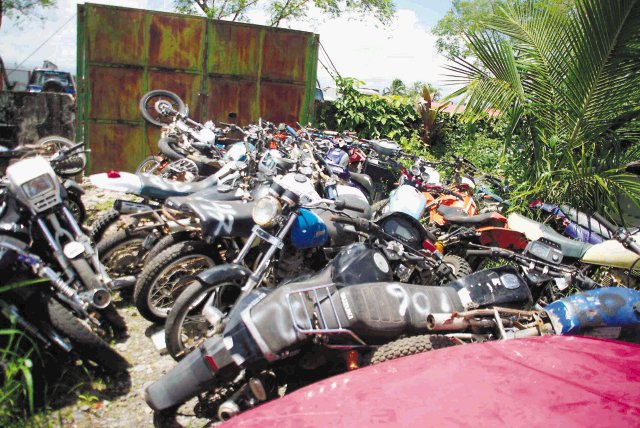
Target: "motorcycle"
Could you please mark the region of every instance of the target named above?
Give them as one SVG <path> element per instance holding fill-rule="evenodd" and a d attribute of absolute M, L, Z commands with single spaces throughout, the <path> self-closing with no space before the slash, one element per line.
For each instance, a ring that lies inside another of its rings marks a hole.
<path fill-rule="evenodd" d="M 366 238 L 366 242 L 347 245 L 316 275 L 329 282 L 346 282 L 353 283 L 375 281 L 381 278 L 385 281 L 397 280 L 417 284 L 435 284 L 465 276 L 470 272 L 455 270 L 450 267 L 450 261 L 435 249 L 429 241 L 427 232 L 419 222 L 399 212 L 374 222 L 363 218 L 353 218 L 346 213 L 354 209 L 352 199 L 348 205 L 342 201 L 321 200 L 315 203 L 303 204 L 289 215 L 297 217 L 290 229 L 293 247 L 308 246 L 299 238 L 294 242 L 295 237 L 302 235 L 299 229 L 303 226 L 313 231 L 311 214 L 318 212 L 318 207 L 336 213 L 329 219 L 334 225 L 344 225 L 339 234 L 358 233 Z M 203 272 L 180 294 L 168 316 L 165 326 L 165 340 L 170 356 L 179 359 L 208 337 L 221 331 L 225 316 L 239 298 L 237 288 L 228 286 L 229 280 L 242 286 L 243 295 L 261 284 L 265 285 L 268 262 L 287 232 L 286 226 L 275 235 L 269 235 L 255 226 L 253 238 L 265 239 L 269 244 L 266 254 L 260 260 L 265 261 L 252 272 L 242 266 L 242 257 L 237 258 L 232 265 L 223 266 Z M 381 277 L 370 277 L 368 273 L 377 270 L 366 264 L 367 259 L 370 265 L 374 263 L 386 274 Z M 254 243 L 250 238 L 243 249 L 246 255 Z M 261 207 L 255 206 L 254 215 L 259 216 Z M 289 280 L 280 277 L 278 283 L 285 283 Z M 289 221 L 283 219 L 282 223 L 288 225 Z M 292 278 L 290 273 L 284 278 Z M 282 194 L 281 199 L 289 197 Z"/>
<path fill-rule="evenodd" d="M 24 145 L 11 150 L 0 146 L 0 171 L 4 174 L 8 166 L 24 158 L 36 156 L 46 153 L 46 158 L 54 171 L 61 179 L 67 193 L 67 204 L 77 222 L 82 225 L 86 217 L 86 210 L 82 200 L 83 190 L 74 180 L 70 178 L 80 173 L 84 168 L 86 164 L 85 152 L 87 151 L 84 143 L 73 144 L 72 142 L 61 137 L 51 136 L 42 139 L 32 145 Z"/>
<path fill-rule="evenodd" d="M 465 340 L 493 340 L 545 334 L 579 334 L 596 327 L 629 327 L 636 330 L 640 324 L 640 314 L 634 308 L 640 298 L 640 293 L 633 290 L 607 289 L 590 291 L 585 296 L 562 299 L 549 307 L 549 311 L 526 311 L 519 309 L 531 304 L 532 297 L 527 282 L 512 265 L 480 271 L 442 287 L 422 286 L 385 281 L 384 267 L 374 263 L 365 265 L 369 270 L 351 267 L 350 272 L 361 272 L 377 282 L 362 283 L 358 275 L 343 276 L 340 282 L 331 282 L 321 274 L 283 285 L 273 290 L 257 289 L 247 293 L 232 309 L 222 334 L 208 339 L 195 351 L 190 353 L 165 375 L 145 390 L 145 401 L 159 415 L 166 416 L 193 396 L 210 391 L 202 402 L 216 406 L 218 419 L 225 420 L 280 395 L 286 384 L 286 392 L 330 375 L 410 354 L 453 345 Z M 609 316 L 590 317 L 591 311 Z M 562 313 L 569 307 L 578 311 Z M 404 334 L 412 337 L 398 340 Z"/>
<path fill-rule="evenodd" d="M 31 267 L 36 275 L 48 278 L 55 293 L 55 300 L 65 305 L 52 308 L 61 324 L 58 328 L 63 329 L 66 335 L 79 340 L 86 336 L 91 343 L 96 341 L 86 328 L 73 335 L 71 326 L 76 320 L 69 321 L 69 316 L 73 313 L 87 325 L 104 334 L 121 337 L 126 335 L 126 324 L 110 301 L 111 280 L 104 270 L 90 240 L 76 221 L 66 203 L 67 194 L 49 163 L 40 156 L 16 162 L 7 168 L 5 179 L 6 185 L 2 190 L 2 204 L 0 208 L 0 233 L 6 242 L 2 244 L 8 253 L 15 254 L 20 263 L 15 266 L 15 274 L 19 273 L 19 264 Z M 11 263 L 6 268 L 11 269 Z"/>

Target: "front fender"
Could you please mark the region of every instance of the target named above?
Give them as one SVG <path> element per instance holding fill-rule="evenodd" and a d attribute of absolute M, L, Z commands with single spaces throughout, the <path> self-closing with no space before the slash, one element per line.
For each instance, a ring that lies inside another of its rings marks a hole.
<path fill-rule="evenodd" d="M 66 179 L 63 184 L 65 189 L 69 192 L 75 193 L 79 195 L 81 195 L 85 194 L 85 192 L 83 188 L 77 183 L 74 180 L 70 179 Z"/>
<path fill-rule="evenodd" d="M 198 274 L 196 278 L 199 282 L 205 285 L 212 285 L 224 282 L 230 282 L 240 287 L 253 272 L 240 264 L 232 264 L 219 265 L 206 270 Z"/>

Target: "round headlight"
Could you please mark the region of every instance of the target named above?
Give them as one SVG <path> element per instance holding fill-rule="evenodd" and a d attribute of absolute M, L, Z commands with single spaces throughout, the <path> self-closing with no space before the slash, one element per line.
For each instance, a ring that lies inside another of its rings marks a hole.
<path fill-rule="evenodd" d="M 253 209 L 252 216 L 255 223 L 260 226 L 265 227 L 271 226 L 275 224 L 278 216 L 281 213 L 282 209 L 280 202 L 273 197 L 267 196 L 257 200 L 256 204 Z"/>

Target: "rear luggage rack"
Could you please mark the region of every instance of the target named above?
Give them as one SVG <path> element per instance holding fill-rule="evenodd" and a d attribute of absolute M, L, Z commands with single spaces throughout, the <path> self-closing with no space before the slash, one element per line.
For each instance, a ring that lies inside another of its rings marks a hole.
<path fill-rule="evenodd" d="M 328 284 L 301 289 L 288 293 L 286 297 L 292 319 L 296 330 L 300 333 L 314 335 L 325 335 L 327 340 L 332 336 L 343 336 L 351 339 L 356 343 L 325 343 L 326 347 L 338 349 L 347 349 L 367 346 L 368 345 L 352 331 L 343 327 L 338 314 L 337 309 L 331 297 L 333 291 L 337 290 L 334 284 Z M 323 300 L 328 301 L 331 309 L 332 314 L 325 314 L 321 306 Z M 294 308 L 294 303 L 301 305 L 304 312 L 304 316 L 296 315 Z M 327 315 L 332 315 L 335 321 L 336 327 L 330 328 L 327 322 Z M 311 303 L 314 309 L 311 314 L 307 308 L 308 303 Z M 304 325 L 300 325 L 299 321 L 303 321 Z"/>

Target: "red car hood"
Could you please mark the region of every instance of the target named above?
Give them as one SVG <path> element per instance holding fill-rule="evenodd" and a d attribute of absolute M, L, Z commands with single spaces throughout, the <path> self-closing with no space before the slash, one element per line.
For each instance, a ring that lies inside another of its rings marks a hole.
<path fill-rule="evenodd" d="M 336 376 L 311 385 L 282 398 L 265 404 L 228 421 L 223 427 L 312 427 L 345 426 L 356 427 L 377 425 L 394 426 L 528 425 L 539 426 L 637 426 L 640 414 L 640 346 L 611 341 L 577 337 L 548 336 L 537 338 L 503 341 L 453 347 L 400 359 Z"/>

